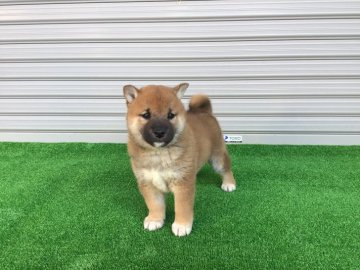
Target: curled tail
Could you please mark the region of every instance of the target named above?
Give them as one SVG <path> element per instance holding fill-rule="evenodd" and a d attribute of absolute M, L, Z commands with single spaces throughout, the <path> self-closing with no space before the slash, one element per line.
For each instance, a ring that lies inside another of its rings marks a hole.
<path fill-rule="evenodd" d="M 189 105 L 189 112 L 194 113 L 207 113 L 212 114 L 212 108 L 210 100 L 206 95 L 194 95 L 196 96 L 192 96 Z"/>

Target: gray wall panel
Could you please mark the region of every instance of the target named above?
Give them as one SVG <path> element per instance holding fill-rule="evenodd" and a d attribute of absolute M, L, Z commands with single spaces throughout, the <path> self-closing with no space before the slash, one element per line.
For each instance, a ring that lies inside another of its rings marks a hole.
<path fill-rule="evenodd" d="M 68 22 L 91 21 L 96 20 L 101 22 L 108 21 L 172 21 L 187 20 L 191 21 L 202 20 L 233 20 L 240 19 L 244 20 L 257 19 L 281 18 L 324 17 L 354 17 L 360 15 L 360 2 L 355 0 L 350 1 L 348 0 L 333 2 L 329 5 L 328 1 L 313 1 L 310 3 L 306 1 L 261 1 L 261 7 L 257 1 L 248 1 L 229 0 L 225 1 L 184 1 L 174 4 L 175 1 L 162 2 L 138 2 L 118 3 L 114 2 L 108 3 L 99 1 L 96 3 L 83 3 L 77 4 L 75 0 L 71 5 L 67 4 L 59 5 L 45 4 L 40 7 L 35 5 L 15 5 L 3 7 L 0 11 L 0 23 L 29 23 Z"/>
<path fill-rule="evenodd" d="M 22 0 L 12 1 L 0 0 L 0 141 L 49 141 L 126 142 L 125 104 L 122 94 L 122 86 L 129 83 L 142 86 L 148 83 L 174 85 L 181 81 L 190 81 L 190 87 L 184 99 L 186 105 L 190 96 L 197 93 L 207 94 L 212 98 L 214 110 L 225 133 L 242 135 L 245 143 L 310 144 L 360 144 L 360 1 L 305 0 L 301 1 L 282 0 L 242 1 L 229 0 L 219 1 L 129 1 Z"/>
<path fill-rule="evenodd" d="M 53 24 L 26 24 L 22 25 L 6 24 L 0 25 L 0 43 L 30 43 L 34 42 L 41 43 L 78 42 L 124 42 L 177 41 L 212 41 L 255 40 L 298 39 L 329 39 L 334 38 L 351 39 L 360 37 L 360 19 L 319 19 L 297 20 L 282 20 L 229 21 L 159 22 L 147 22 L 103 23 Z"/>
<path fill-rule="evenodd" d="M 266 80 L 253 80 L 211 81 L 193 81 L 189 80 L 190 86 L 185 95 L 188 96 L 198 93 L 207 94 L 215 98 L 225 98 L 238 99 L 255 98 L 259 99 L 276 98 L 280 99 L 285 98 L 292 98 L 305 97 L 309 99 L 318 98 L 328 99 L 329 98 L 360 98 L 360 79 L 333 79 L 329 79 L 289 80 L 278 80 L 274 79 Z M 40 81 L 36 80 L 26 81 L 12 80 L 0 80 L 0 98 L 81 98 L 85 99 L 94 98 L 122 98 L 122 85 L 133 84 L 140 87 L 150 82 L 147 81 L 127 80 L 88 81 L 90 80 L 72 81 L 62 81 L 56 80 L 50 81 L 44 80 Z M 161 80 L 163 81 L 151 81 L 151 83 L 173 86 L 178 82 Z"/>
<path fill-rule="evenodd" d="M 305 60 L 303 61 L 251 61 L 217 62 L 216 64 L 207 62 L 161 62 L 125 63 L 121 62 L 113 63 L 6 63 L 0 63 L 0 68 L 1 80 L 6 80 L 13 79 L 17 80 L 44 79 L 55 80 L 59 79 L 64 80 L 84 80 L 88 79 L 95 80 L 143 80 L 158 80 L 162 79 L 183 80 L 225 80 L 253 78 L 263 79 L 270 78 L 295 78 L 299 77 L 310 78 L 360 78 L 360 66 L 358 60 L 334 60 L 330 61 L 322 60 Z"/>
<path fill-rule="evenodd" d="M 72 62 L 77 61 L 92 62 L 96 61 L 101 62 L 134 61 L 138 62 L 181 61 L 218 61 L 263 60 L 277 60 L 282 59 L 286 60 L 293 59 L 299 60 L 304 59 L 359 59 L 360 51 L 360 40 L 288 40 L 284 41 L 244 41 L 222 42 L 160 43 L 146 43 L 146 47 L 141 43 L 86 43 L 52 44 L 50 47 L 49 44 L 4 44 L 0 45 L 0 62 Z"/>

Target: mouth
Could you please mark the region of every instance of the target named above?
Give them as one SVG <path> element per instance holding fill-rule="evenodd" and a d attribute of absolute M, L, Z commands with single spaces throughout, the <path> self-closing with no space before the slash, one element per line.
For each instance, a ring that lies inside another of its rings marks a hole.
<path fill-rule="evenodd" d="M 163 142 L 154 142 L 154 147 L 158 148 L 163 147 L 165 143 Z"/>

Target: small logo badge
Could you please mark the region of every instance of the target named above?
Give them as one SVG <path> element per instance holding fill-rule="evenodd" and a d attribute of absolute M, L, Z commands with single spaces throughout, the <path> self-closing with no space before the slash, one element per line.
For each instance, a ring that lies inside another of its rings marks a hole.
<path fill-rule="evenodd" d="M 242 143 L 242 136 L 240 135 L 224 135 L 224 141 L 227 143 Z"/>

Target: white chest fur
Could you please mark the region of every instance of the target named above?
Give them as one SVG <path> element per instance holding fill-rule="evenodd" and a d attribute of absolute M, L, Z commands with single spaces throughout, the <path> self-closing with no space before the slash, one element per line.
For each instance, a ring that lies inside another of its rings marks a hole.
<path fill-rule="evenodd" d="M 141 172 L 143 181 L 150 183 L 151 183 L 157 188 L 163 192 L 168 192 L 169 190 L 169 184 L 170 182 L 181 178 L 181 173 L 170 169 L 142 169 Z"/>
<path fill-rule="evenodd" d="M 139 157 L 134 160 L 135 173 L 138 179 L 138 180 L 153 184 L 157 188 L 163 192 L 169 192 L 169 184 L 173 181 L 179 180 L 183 178 L 187 171 L 188 166 L 188 162 L 186 162 L 182 156 L 183 152 L 183 149 L 178 147 L 164 148 L 159 148 L 154 150 L 154 151 L 142 153 Z"/>

